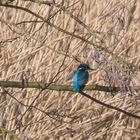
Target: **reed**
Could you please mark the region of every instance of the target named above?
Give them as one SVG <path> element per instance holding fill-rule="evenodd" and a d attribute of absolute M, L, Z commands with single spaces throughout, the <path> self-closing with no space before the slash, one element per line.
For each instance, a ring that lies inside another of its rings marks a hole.
<path fill-rule="evenodd" d="M 105 92 L 98 90 L 94 90 L 86 91 L 86 93 L 105 103 L 125 110 L 140 116 L 139 93 L 134 87 L 139 87 L 139 72 L 140 50 L 139 43 L 140 29 L 139 16 L 140 2 L 135 0 L 108 0 L 104 1 L 98 0 L 85 0 L 79 1 L 73 0 L 64 2 L 56 0 L 56 4 L 50 6 L 33 2 L 17 0 L 10 4 L 11 6 L 2 6 L 0 3 L 0 81 L 15 81 L 23 83 L 32 82 L 50 83 L 50 85 L 71 85 L 73 72 L 77 67 L 80 62 L 89 63 L 90 67 L 97 69 L 91 72 L 88 85 L 100 85 L 110 87 L 121 87 L 122 89 L 114 97 L 109 95 Z M 111 140 L 130 139 L 140 139 L 140 121 L 136 119 L 102 106 L 71 90 L 67 91 L 48 90 L 24 88 L 19 89 L 11 88 L 5 89 L 9 94 L 4 93 L 5 88 L 1 86 L 0 103 L 0 139 L 4 140 L 19 139 L 24 140 L 28 139 L 39 140 L 55 140 L 59 139 L 82 140 L 93 140 L 98 139 L 102 140 L 107 139 Z"/>

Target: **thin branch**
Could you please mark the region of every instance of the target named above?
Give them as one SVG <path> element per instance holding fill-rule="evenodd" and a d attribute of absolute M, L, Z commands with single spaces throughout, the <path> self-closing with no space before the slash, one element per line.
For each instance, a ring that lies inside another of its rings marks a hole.
<path fill-rule="evenodd" d="M 140 66 L 138 65 L 134 65 L 134 64 L 127 61 L 127 60 L 120 56 L 117 55 L 119 54 L 115 54 L 110 50 L 109 50 L 107 46 L 103 46 L 102 42 L 101 44 L 95 43 L 92 41 L 88 40 L 81 36 L 77 35 L 72 32 L 67 31 L 54 24 L 51 21 L 50 23 L 50 19 L 45 19 L 45 18 L 41 16 L 26 8 L 20 6 L 16 6 L 12 5 L 2 4 L 0 2 L 0 6 L 6 7 L 13 8 L 25 11 L 26 12 L 31 14 L 40 19 L 52 27 L 56 29 L 61 32 L 65 33 L 66 34 L 74 37 L 92 46 L 95 48 L 97 48 L 103 51 L 104 51 L 109 54 L 114 58 L 122 62 L 123 63 L 128 64 L 126 65 L 131 65 L 133 71 L 134 70 L 140 70 Z"/>
<path fill-rule="evenodd" d="M 139 119 L 140 119 L 140 116 L 136 115 L 126 111 L 119 108 L 105 103 L 100 101 L 93 97 L 92 97 L 89 95 L 83 92 L 80 92 L 81 95 L 86 97 L 91 100 L 101 105 L 106 107 L 120 112 L 129 116 L 129 117 L 133 117 Z"/>

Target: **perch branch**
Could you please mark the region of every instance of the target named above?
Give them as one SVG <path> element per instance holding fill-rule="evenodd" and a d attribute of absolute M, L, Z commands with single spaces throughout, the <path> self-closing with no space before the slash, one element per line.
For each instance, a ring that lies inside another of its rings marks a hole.
<path fill-rule="evenodd" d="M 0 86 L 6 88 L 29 88 L 44 89 L 52 90 L 61 91 L 72 91 L 74 92 L 73 86 L 69 85 L 62 85 L 52 84 L 40 82 L 29 82 L 25 84 L 21 83 L 23 82 L 11 81 L 0 81 Z M 114 87 L 112 88 L 108 86 L 104 86 L 95 84 L 93 85 L 86 85 L 83 90 L 84 91 L 96 91 L 111 92 L 115 92 L 113 93 L 117 92 L 122 91 L 122 88 L 120 87 Z M 140 87 L 130 87 L 128 88 L 129 87 L 125 88 L 126 90 L 127 91 L 132 89 L 135 90 L 139 90 L 140 88 Z"/>

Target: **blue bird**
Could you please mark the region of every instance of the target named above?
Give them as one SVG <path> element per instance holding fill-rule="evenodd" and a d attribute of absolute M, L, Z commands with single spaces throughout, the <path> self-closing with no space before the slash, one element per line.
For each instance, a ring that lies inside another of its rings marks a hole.
<path fill-rule="evenodd" d="M 88 80 L 89 76 L 88 70 L 90 70 L 90 68 L 88 64 L 81 63 L 83 64 L 80 64 L 75 72 L 74 72 L 72 80 L 73 82 L 74 89 L 77 93 L 78 92 L 80 91 L 82 87 L 84 87 Z"/>

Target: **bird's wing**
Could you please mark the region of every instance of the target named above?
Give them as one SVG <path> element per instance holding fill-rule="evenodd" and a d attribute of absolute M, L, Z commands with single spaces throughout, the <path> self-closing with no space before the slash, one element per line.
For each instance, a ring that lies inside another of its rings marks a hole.
<path fill-rule="evenodd" d="M 72 81 L 74 81 L 72 82 L 77 81 L 78 73 L 78 71 L 74 71 Z"/>
<path fill-rule="evenodd" d="M 87 71 L 79 71 L 77 81 L 78 79 L 78 84 L 81 86 L 85 85 L 87 83 L 89 76 L 89 75 Z"/>
<path fill-rule="evenodd" d="M 79 71 L 75 71 L 73 75 L 72 82 L 73 80 L 73 84 L 75 91 L 79 91 L 80 90 L 80 86 L 78 82 Z"/>

